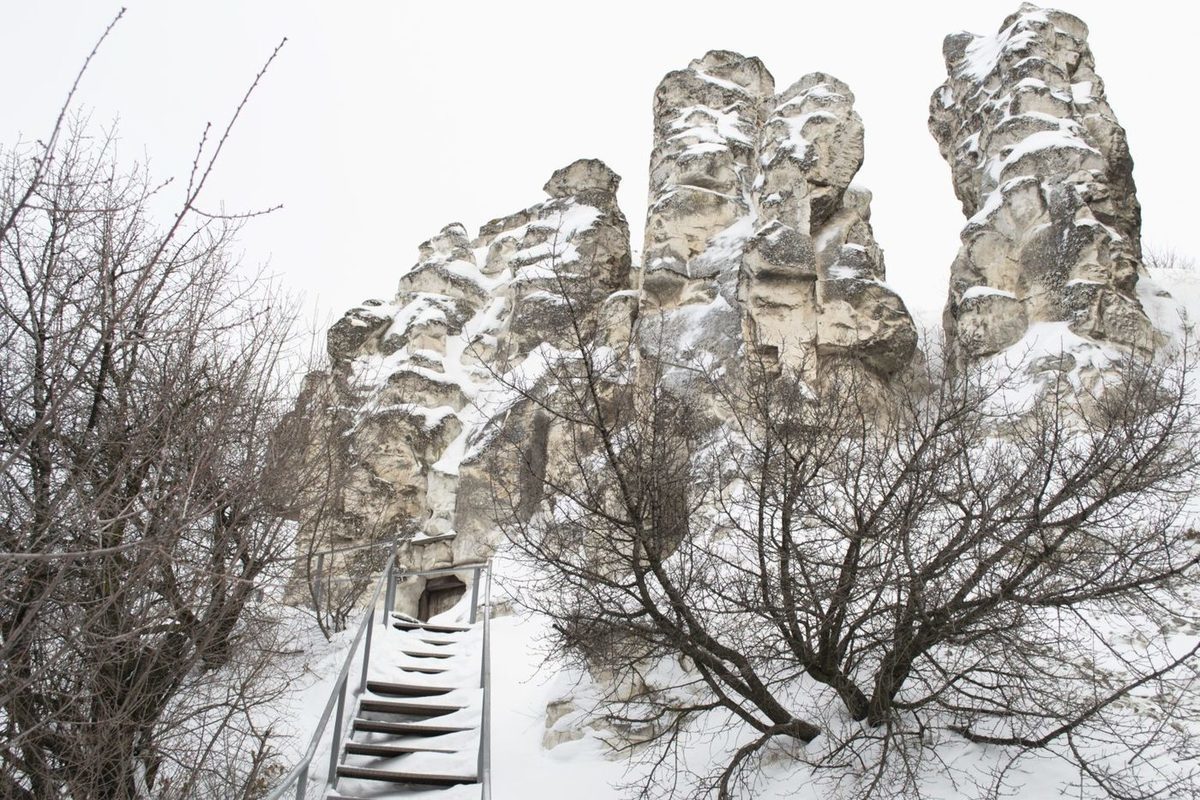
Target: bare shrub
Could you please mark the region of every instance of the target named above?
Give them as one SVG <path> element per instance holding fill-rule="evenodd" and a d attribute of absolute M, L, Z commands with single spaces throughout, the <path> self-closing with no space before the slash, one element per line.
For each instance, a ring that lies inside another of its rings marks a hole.
<path fill-rule="evenodd" d="M 1086 392 L 1058 371 L 1034 394 L 986 365 L 944 370 L 935 351 L 920 380 L 901 381 L 887 388 L 857 369 L 814 368 L 818 381 L 748 362 L 737 376 L 727 366 L 665 364 L 652 353 L 605 349 L 580 323 L 575 350 L 553 352 L 537 385 L 513 385 L 529 413 L 549 417 L 551 448 L 539 473 L 543 503 L 531 514 L 517 487 L 497 482 L 505 534 L 532 569 L 521 600 L 554 620 L 553 648 L 559 656 L 604 677 L 598 715 L 652 766 L 639 795 L 754 796 L 757 758 L 782 754 L 841 792 L 877 797 L 917 794 L 940 745 L 964 740 L 1010 751 L 1012 760 L 1039 753 L 1073 763 L 1089 793 L 1116 797 L 1193 796 L 1195 744 L 1187 735 L 1180 694 L 1195 670 L 1197 648 L 1179 634 L 1197 625 L 1191 594 L 1200 555 L 1183 517 L 1200 460 L 1200 429 L 1189 389 L 1195 377 L 1192 347 L 1153 363 L 1133 358 L 1113 366 L 1097 390 Z M 737 742 L 708 775 L 688 776 L 683 768 L 691 723 L 702 714 L 710 737 L 722 719 Z M 981 797 L 1004 787 L 1002 776 L 961 775 Z M 499 459 L 539 468 L 520 435 Z M 1153 724 L 1131 707 L 1156 697 Z"/>

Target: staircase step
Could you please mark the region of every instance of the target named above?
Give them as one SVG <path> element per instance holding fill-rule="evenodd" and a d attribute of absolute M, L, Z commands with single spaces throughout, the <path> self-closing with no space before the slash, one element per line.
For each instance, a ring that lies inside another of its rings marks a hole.
<path fill-rule="evenodd" d="M 441 633 L 458 633 L 470 631 L 470 627 L 458 626 L 450 626 L 426 623 L 421 623 L 411 622 L 404 620 L 394 620 L 393 627 L 404 631 L 418 630 Z"/>
<path fill-rule="evenodd" d="M 419 773 L 409 773 L 343 765 L 339 765 L 336 772 L 339 777 L 373 780 L 402 784 L 426 785 L 431 786 L 449 786 L 478 783 L 476 776 L 460 776 Z"/>
<path fill-rule="evenodd" d="M 445 659 L 452 658 L 454 654 L 450 653 L 402 650 L 401 652 L 405 655 L 416 658 L 426 658 Z"/>
<path fill-rule="evenodd" d="M 362 731 L 420 736 L 437 736 L 452 733 L 466 732 L 476 729 L 469 727 L 419 724 L 406 722 L 393 722 L 356 718 L 353 723 L 353 729 Z"/>
<path fill-rule="evenodd" d="M 432 675 L 442 674 L 449 670 L 445 668 L 435 667 L 413 666 L 404 665 L 399 667 L 403 671 L 413 672 Z"/>
<path fill-rule="evenodd" d="M 349 754 L 377 756 L 386 758 L 417 753 L 453 754 L 459 751 L 453 750 L 429 748 L 412 745 L 403 745 L 379 743 L 368 743 L 349 741 L 345 744 L 344 751 Z"/>
<path fill-rule="evenodd" d="M 443 695 L 455 690 L 451 687 L 437 686 L 426 686 L 411 684 L 404 684 L 381 681 L 368 681 L 367 686 L 368 691 L 380 695 L 414 697 Z"/>
<path fill-rule="evenodd" d="M 457 643 L 458 640 L 448 639 L 450 640 L 442 640 L 427 638 L 419 638 L 420 643 L 436 646 L 449 646 Z"/>
<path fill-rule="evenodd" d="M 463 710 L 464 706 L 438 705 L 432 705 L 369 699 L 363 698 L 360 703 L 360 708 L 365 711 L 379 712 L 429 717 L 442 716 Z"/>

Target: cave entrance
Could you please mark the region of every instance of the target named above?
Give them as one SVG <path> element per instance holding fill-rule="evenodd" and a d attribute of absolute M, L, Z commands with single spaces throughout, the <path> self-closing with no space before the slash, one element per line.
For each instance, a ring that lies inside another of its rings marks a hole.
<path fill-rule="evenodd" d="M 418 619 L 423 622 L 427 622 L 430 618 L 451 609 L 460 598 L 465 594 L 466 586 L 460 579 L 454 576 L 440 576 L 428 580 L 418 602 Z"/>

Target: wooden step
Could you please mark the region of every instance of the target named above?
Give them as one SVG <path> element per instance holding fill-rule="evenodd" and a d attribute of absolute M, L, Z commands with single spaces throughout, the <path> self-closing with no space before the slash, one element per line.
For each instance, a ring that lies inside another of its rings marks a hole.
<path fill-rule="evenodd" d="M 413 697 L 432 696 L 443 695 L 455 690 L 451 687 L 437 686 L 426 686 L 411 684 L 404 684 L 381 681 L 368 681 L 367 690 L 372 693 L 382 695 Z"/>
<path fill-rule="evenodd" d="M 426 658 L 445 659 L 452 658 L 454 654 L 449 653 L 402 650 L 401 652 L 407 656 L 415 658 Z"/>
<path fill-rule="evenodd" d="M 353 728 L 361 731 L 419 736 L 438 736 L 446 734 L 465 732 L 475 730 L 474 728 L 467 727 L 440 725 L 430 725 L 407 722 L 394 722 L 356 718 L 353 723 Z"/>
<path fill-rule="evenodd" d="M 458 640 L 448 639 L 450 640 L 442 640 L 427 638 L 421 638 L 418 640 L 422 643 L 440 647 L 445 646 L 449 646 L 457 643 Z"/>
<path fill-rule="evenodd" d="M 398 664 L 398 668 L 404 671 L 433 675 L 441 674 L 447 672 L 449 669 L 438 667 L 411 666 L 407 665 L 399 666 Z"/>
<path fill-rule="evenodd" d="M 470 631 L 470 627 L 456 626 L 450 626 L 425 623 L 410 622 L 405 620 L 394 620 L 393 627 L 397 629 L 406 631 L 417 630 L 440 633 L 458 633 Z"/>
<path fill-rule="evenodd" d="M 360 708 L 365 711 L 428 717 L 442 716 L 463 710 L 463 706 L 421 704 L 369 699 L 363 698 L 360 703 Z"/>
<path fill-rule="evenodd" d="M 478 782 L 476 776 L 459 776 L 424 773 L 411 773 L 343 765 L 339 765 L 336 772 L 339 777 L 382 781 L 400 784 L 405 784 L 435 786 L 451 786 L 463 784 L 472 784 Z"/>
<path fill-rule="evenodd" d="M 454 750 L 430 748 L 413 745 L 402 745 L 386 743 L 368 743 L 349 741 L 345 744 L 344 751 L 349 754 L 375 756 L 387 758 L 416 753 L 454 754 L 459 751 Z"/>

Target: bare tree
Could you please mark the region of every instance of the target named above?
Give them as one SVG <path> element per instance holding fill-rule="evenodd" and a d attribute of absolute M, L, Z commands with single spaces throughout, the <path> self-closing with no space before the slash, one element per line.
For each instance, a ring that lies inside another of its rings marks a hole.
<path fill-rule="evenodd" d="M 355 471 L 364 474 L 367 469 L 356 459 L 349 434 L 356 420 L 346 397 L 353 396 L 344 376 L 337 371 L 325 356 L 309 355 L 303 384 L 291 411 L 285 416 L 276 434 L 281 441 L 286 440 L 289 457 L 286 473 L 304 478 L 291 482 L 276 501 L 278 509 L 298 524 L 299 550 L 292 576 L 291 596 L 301 598 L 312 608 L 317 624 L 327 639 L 344 628 L 361 607 L 361 602 L 397 541 L 412 535 L 412 531 L 390 529 L 360 507 L 372 504 L 359 502 L 360 508 L 354 508 Z"/>
<path fill-rule="evenodd" d="M 291 544 L 292 532 L 267 504 L 274 463 L 285 454 L 272 433 L 287 400 L 286 358 L 294 315 L 289 303 L 260 279 L 243 277 L 230 253 L 240 218 L 205 213 L 197 203 L 248 94 L 225 130 L 211 141 L 206 131 L 178 208 L 162 228 L 154 224 L 151 199 L 173 187 L 154 183 L 143 168 L 122 169 L 113 156 L 113 134 L 94 136 L 86 122 L 69 116 L 70 98 L 47 140 L 3 151 L 0 185 L 0 590 L 0 795 L 15 798 L 75 797 L 232 796 L 247 770 L 232 770 L 218 789 L 195 777 L 210 765 L 211 746 L 190 752 L 172 751 L 170 741 L 211 742 L 232 725 L 247 733 L 261 753 L 266 739 L 254 726 L 253 709 L 266 698 L 255 681 L 228 681 L 262 669 L 249 618 L 260 580 Z"/>
<path fill-rule="evenodd" d="M 1146 247 L 1144 253 L 1144 261 L 1147 266 L 1153 269 L 1168 270 L 1177 270 L 1190 272 L 1195 270 L 1196 264 L 1195 258 L 1169 247 Z"/>
<path fill-rule="evenodd" d="M 1043 753 L 1072 762 L 1093 797 L 1196 796 L 1195 747 L 1180 725 L 1185 684 L 1195 678 L 1197 648 L 1179 634 L 1197 623 L 1191 596 L 1200 556 L 1183 516 L 1200 460 L 1200 426 L 1190 394 L 1194 373 L 1191 348 L 1153 363 L 1132 358 L 1116 365 L 1092 391 L 1073 385 L 1064 372 L 1048 372 L 1033 399 L 1016 381 L 1024 370 L 942 369 L 935 347 L 925 375 L 887 390 L 859 370 L 820 363 L 817 381 L 750 362 L 736 376 L 730 366 L 665 364 L 653 346 L 621 353 L 601 346 L 581 314 L 573 350 L 555 350 L 538 385 L 511 384 L 531 411 L 552 421 L 544 467 L 518 434 L 499 458 L 520 463 L 539 477 L 541 504 L 532 514 L 521 486 L 497 482 L 504 532 L 533 569 L 522 600 L 553 619 L 557 654 L 607 677 L 599 714 L 653 765 L 640 794 L 732 797 L 742 786 L 753 796 L 755 758 L 780 745 L 821 779 L 868 797 L 919 791 L 924 762 L 955 738 L 1011 750 L 1014 759 Z M 690 723 L 703 713 L 708 727 L 725 720 L 740 739 L 713 773 L 688 780 L 681 772 Z M 1153 727 L 1130 707 L 1147 696 L 1160 708 Z M 978 796 L 1005 785 L 975 776 Z M 1124 641 L 1131 631 L 1145 640 L 1136 647 Z"/>

